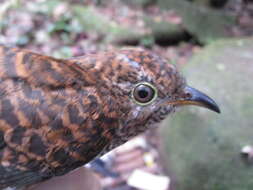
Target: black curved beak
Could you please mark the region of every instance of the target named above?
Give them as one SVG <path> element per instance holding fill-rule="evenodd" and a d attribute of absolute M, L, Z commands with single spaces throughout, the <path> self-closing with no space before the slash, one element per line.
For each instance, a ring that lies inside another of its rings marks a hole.
<path fill-rule="evenodd" d="M 205 94 L 191 87 L 187 86 L 186 86 L 184 90 L 183 97 L 179 97 L 179 99 L 168 103 L 170 104 L 178 106 L 189 105 L 194 105 L 204 107 L 218 113 L 220 113 L 220 110 L 218 106 L 214 100 L 209 97 Z"/>

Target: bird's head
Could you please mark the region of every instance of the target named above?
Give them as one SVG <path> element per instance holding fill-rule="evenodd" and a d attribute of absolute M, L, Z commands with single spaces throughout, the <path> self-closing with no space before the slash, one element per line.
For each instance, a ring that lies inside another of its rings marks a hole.
<path fill-rule="evenodd" d="M 149 127 L 157 123 L 166 118 L 169 113 L 174 111 L 176 107 L 187 105 L 194 105 L 204 107 L 219 113 L 220 111 L 217 105 L 213 100 L 203 93 L 187 85 L 184 77 L 180 74 L 175 66 L 159 56 L 149 51 L 134 48 L 132 49 L 125 49 L 118 51 L 110 52 L 105 55 L 100 55 L 99 62 L 95 62 L 98 64 L 100 80 L 105 81 L 104 86 L 102 91 L 111 91 L 103 98 L 107 100 L 105 107 L 110 107 L 116 99 L 117 103 L 113 110 L 119 113 L 122 113 L 120 119 L 121 126 L 120 128 L 123 135 L 133 136 L 145 130 Z"/>

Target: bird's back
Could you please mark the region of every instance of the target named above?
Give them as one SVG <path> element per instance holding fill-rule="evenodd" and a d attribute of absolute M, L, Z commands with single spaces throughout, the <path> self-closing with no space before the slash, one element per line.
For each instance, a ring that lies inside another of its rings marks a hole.
<path fill-rule="evenodd" d="M 109 118 L 102 113 L 98 98 L 93 95 L 97 93 L 94 87 L 94 80 L 85 69 L 76 64 L 72 61 L 60 60 L 23 50 L 0 46 L 0 189 L 9 186 L 21 186 L 38 182 L 56 175 L 61 175 L 78 167 L 89 161 L 97 155 L 110 142 L 113 132 L 117 123 L 117 119 Z M 106 120 L 109 125 L 104 125 Z"/>

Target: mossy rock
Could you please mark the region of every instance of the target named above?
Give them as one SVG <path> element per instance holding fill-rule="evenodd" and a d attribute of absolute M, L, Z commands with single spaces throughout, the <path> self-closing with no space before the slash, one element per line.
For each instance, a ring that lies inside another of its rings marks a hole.
<path fill-rule="evenodd" d="M 189 2 L 196 3 L 200 5 L 206 6 L 209 7 L 221 8 L 224 7 L 229 0 L 188 0 Z"/>
<path fill-rule="evenodd" d="M 206 6 L 202 6 L 198 3 L 191 3 L 185 0 L 158 0 L 158 5 L 163 9 L 168 9 L 175 10 L 183 19 L 183 25 L 187 31 L 193 35 L 202 43 L 209 43 L 213 41 L 218 39 L 227 38 L 229 34 L 228 35 L 228 30 L 235 25 L 235 17 L 227 14 L 222 10 L 217 10 L 209 8 Z"/>
<path fill-rule="evenodd" d="M 123 0 L 121 1 L 127 4 L 129 4 L 133 6 L 139 6 L 143 7 L 147 6 L 151 4 L 154 4 L 156 0 Z"/>
<path fill-rule="evenodd" d="M 163 123 L 162 132 L 162 142 L 164 150 L 165 159 L 173 181 L 175 190 L 253 190 L 253 162 L 242 158 L 241 151 L 244 146 L 253 144 L 253 87 L 252 83 L 253 79 L 253 38 L 241 40 L 224 40 L 213 43 L 196 55 L 188 65 L 183 68 L 188 84 L 206 93 L 216 100 L 221 110 L 220 115 L 202 108 L 192 107 L 185 107 L 180 111 L 169 118 Z"/>
<path fill-rule="evenodd" d="M 119 44 L 123 44 L 127 42 L 140 42 L 143 46 L 147 43 L 154 43 L 155 40 L 160 40 L 160 41 L 164 39 L 168 40 L 172 39 L 174 40 L 181 37 L 184 37 L 185 33 L 181 26 L 177 24 L 170 23 L 161 19 L 157 21 L 153 18 L 144 14 L 140 19 L 143 20 L 144 28 L 138 28 L 138 26 L 123 25 L 118 23 L 113 20 L 111 20 L 108 16 L 104 15 L 98 11 L 95 7 L 86 7 L 78 5 L 79 6 L 73 6 L 72 9 L 74 16 L 78 21 L 83 31 L 94 32 L 100 34 L 104 36 L 104 42 L 111 43 Z"/>
<path fill-rule="evenodd" d="M 88 7 L 80 6 L 73 6 L 73 10 L 74 14 L 78 21 L 79 21 L 80 25 L 84 31 L 93 32 L 104 35 L 105 37 L 105 42 L 109 42 L 116 41 L 120 38 L 120 39 L 129 38 L 137 38 L 145 34 L 136 30 L 125 27 L 118 24 L 114 21 L 109 19 L 110 18 L 105 15 L 104 15 L 98 11 L 98 10 L 93 7 L 86 6 Z"/>

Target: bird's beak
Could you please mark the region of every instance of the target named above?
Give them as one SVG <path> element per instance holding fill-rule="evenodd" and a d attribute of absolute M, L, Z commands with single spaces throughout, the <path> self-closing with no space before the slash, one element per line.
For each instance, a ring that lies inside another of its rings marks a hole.
<path fill-rule="evenodd" d="M 187 86 L 186 86 L 183 93 L 183 97 L 179 97 L 177 100 L 168 102 L 170 104 L 178 106 L 189 105 L 194 105 L 204 107 L 213 111 L 220 113 L 220 110 L 218 106 L 215 102 L 215 101 L 203 93 L 191 87 Z"/>

